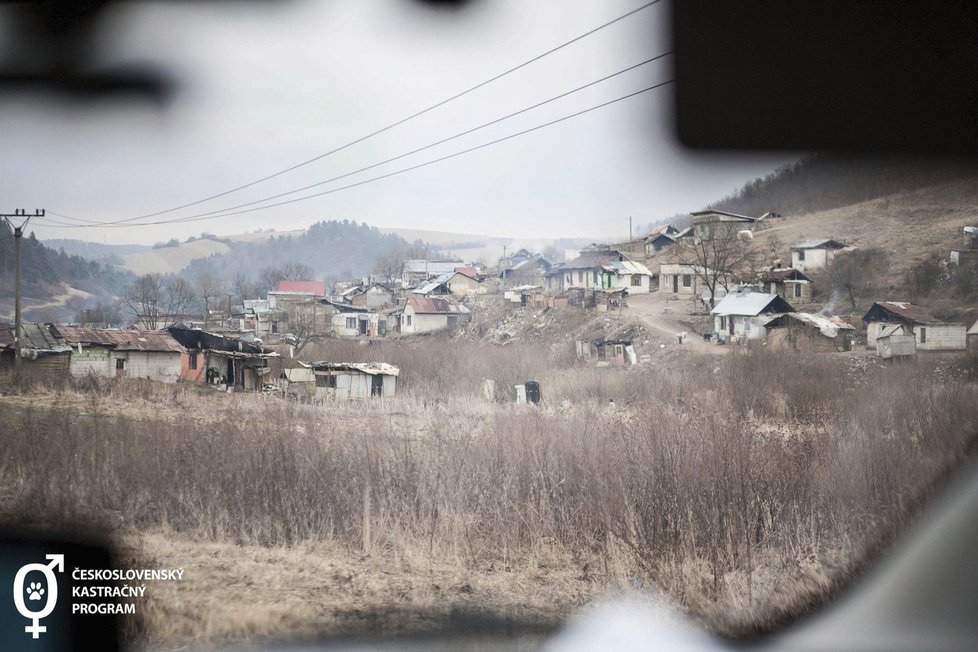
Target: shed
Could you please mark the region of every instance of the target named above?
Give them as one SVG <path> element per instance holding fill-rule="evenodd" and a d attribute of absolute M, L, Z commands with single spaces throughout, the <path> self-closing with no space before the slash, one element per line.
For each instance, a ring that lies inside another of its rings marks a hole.
<path fill-rule="evenodd" d="M 907 326 L 900 324 L 889 324 L 883 328 L 876 339 L 875 345 L 878 354 L 881 358 L 886 359 L 916 356 L 916 341 L 914 336 Z"/>
<path fill-rule="evenodd" d="M 345 401 L 373 398 L 391 398 L 395 396 L 397 378 L 399 374 L 399 368 L 386 363 L 350 363 L 314 362 L 304 366 L 312 370 L 315 378 L 315 395 L 317 399 L 324 399 Z"/>
<path fill-rule="evenodd" d="M 279 353 L 251 342 L 197 329 L 175 326 L 167 329 L 176 341 L 187 350 L 181 364 L 181 379 L 189 382 L 212 385 L 222 384 L 230 389 L 258 390 L 278 376 L 274 371 L 281 366 Z"/>
<path fill-rule="evenodd" d="M 966 337 L 966 346 L 968 351 L 974 354 L 978 354 L 978 320 L 967 330 Z"/>
<path fill-rule="evenodd" d="M 773 317 L 764 324 L 767 334 L 767 341 L 774 348 L 783 348 L 808 351 L 851 351 L 852 336 L 855 330 L 853 326 L 838 317 L 814 313 L 791 312 Z"/>
<path fill-rule="evenodd" d="M 70 353 L 71 349 L 57 334 L 51 332 L 49 325 L 31 322 L 21 324 L 20 356 L 22 368 L 33 376 L 50 380 L 64 379 L 69 375 Z M 12 370 L 15 365 L 15 356 L 19 353 L 15 350 L 14 324 L 0 323 L 0 368 Z"/>

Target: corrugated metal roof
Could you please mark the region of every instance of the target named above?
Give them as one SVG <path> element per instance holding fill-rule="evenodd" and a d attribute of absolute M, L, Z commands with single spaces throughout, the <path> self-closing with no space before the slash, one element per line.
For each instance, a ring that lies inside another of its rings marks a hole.
<path fill-rule="evenodd" d="M 791 312 L 773 317 L 763 325 L 770 328 L 778 321 L 784 319 L 793 319 L 809 325 L 817 329 L 824 335 L 830 338 L 834 338 L 840 330 L 850 331 L 855 330 L 854 327 L 838 317 L 815 313 Z"/>
<path fill-rule="evenodd" d="M 326 285 L 325 281 L 306 280 L 283 280 L 279 282 L 278 291 L 281 292 L 291 293 L 310 294 L 316 296 L 326 296 Z"/>
<path fill-rule="evenodd" d="M 765 272 L 761 278 L 761 282 L 778 282 L 786 280 L 803 280 L 811 282 L 811 279 L 803 273 L 793 268 L 777 268 Z"/>
<path fill-rule="evenodd" d="M 888 314 L 895 317 L 900 320 L 918 324 L 926 324 L 941 323 L 938 319 L 921 307 L 908 302 L 895 302 L 879 301 L 874 303 L 864 318 L 864 321 L 873 321 L 877 317 L 883 317 Z"/>
<path fill-rule="evenodd" d="M 426 273 L 434 275 L 455 271 L 456 267 L 462 267 L 463 263 L 456 261 L 436 261 L 414 260 L 406 260 L 403 265 L 403 273 Z"/>
<path fill-rule="evenodd" d="M 839 249 L 844 248 L 845 244 L 832 239 L 822 239 L 820 240 L 813 240 L 807 241 L 790 246 L 790 250 L 814 249 L 816 248 Z"/>
<path fill-rule="evenodd" d="M 412 295 L 408 299 L 408 303 L 417 314 L 466 314 L 470 312 L 466 307 L 441 297 L 428 297 Z"/>
<path fill-rule="evenodd" d="M 723 316 L 733 315 L 748 316 L 755 316 L 767 312 L 793 312 L 793 308 L 783 299 L 775 294 L 752 292 L 734 293 L 728 294 L 712 309 L 711 314 Z"/>
<path fill-rule="evenodd" d="M 324 362 L 300 363 L 304 366 L 310 368 L 314 371 L 355 371 L 372 375 L 378 375 L 399 376 L 399 368 L 387 363 L 372 362 L 368 363 L 346 363 Z"/>
<path fill-rule="evenodd" d="M 84 344 L 91 344 L 111 347 L 121 351 L 183 352 L 183 347 L 166 331 L 148 331 L 132 330 L 98 329 L 61 325 L 56 325 L 52 327 L 69 345 Z"/>
<path fill-rule="evenodd" d="M 722 218 L 732 218 L 737 221 L 751 222 L 755 222 L 758 218 L 725 211 L 713 210 L 707 210 L 705 211 L 699 211 L 690 213 L 691 216 L 696 217 L 703 217 L 713 215 L 720 217 L 723 222 Z"/>
<path fill-rule="evenodd" d="M 649 269 L 643 264 L 629 260 L 622 261 L 612 261 L 602 266 L 604 269 L 615 272 L 619 274 L 627 274 L 652 275 Z"/>
<path fill-rule="evenodd" d="M 70 346 L 62 339 L 50 330 L 49 325 L 31 322 L 22 322 L 21 329 L 22 340 L 20 344 L 20 349 L 33 349 L 39 351 L 61 352 L 70 351 Z M 12 347 L 14 343 L 14 324 L 2 323 L 0 327 L 0 348 Z"/>

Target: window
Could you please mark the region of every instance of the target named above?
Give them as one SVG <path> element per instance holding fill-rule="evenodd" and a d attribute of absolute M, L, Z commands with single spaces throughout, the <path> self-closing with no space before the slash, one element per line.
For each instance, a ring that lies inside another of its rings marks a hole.
<path fill-rule="evenodd" d="M 125 369 L 125 360 L 123 359 L 117 359 L 116 362 L 116 369 L 117 371 L 121 371 Z"/>
<path fill-rule="evenodd" d="M 805 259 L 805 254 L 804 250 L 798 250 L 797 252 L 799 261 L 804 261 Z"/>
<path fill-rule="evenodd" d="M 631 276 L 631 286 L 636 287 L 640 287 L 642 284 L 642 279 L 641 275 L 636 274 Z"/>
<path fill-rule="evenodd" d="M 189 369 L 194 370 L 198 368 L 198 353 L 189 353 Z"/>
<path fill-rule="evenodd" d="M 726 330 L 727 325 L 725 316 L 720 316 L 720 330 Z"/>
<path fill-rule="evenodd" d="M 346 320 L 346 329 L 357 329 L 357 321 L 355 317 L 347 317 Z"/>
<path fill-rule="evenodd" d="M 683 277 L 683 288 L 687 288 L 691 287 L 692 283 L 692 275 L 690 274 L 684 274 Z"/>
<path fill-rule="evenodd" d="M 336 388 L 336 376 L 332 375 L 324 374 L 316 374 L 316 387 L 332 388 Z"/>
<path fill-rule="evenodd" d="M 406 318 L 407 322 L 407 326 L 412 326 L 412 317 L 411 315 L 407 315 Z"/>
<path fill-rule="evenodd" d="M 926 343 L 926 328 L 921 326 L 920 331 L 920 343 L 922 344 Z"/>
<path fill-rule="evenodd" d="M 584 282 L 584 272 L 579 270 L 578 275 L 578 283 L 583 284 Z"/>
<path fill-rule="evenodd" d="M 795 283 L 794 286 L 794 297 L 799 298 L 802 296 L 802 287 L 800 283 Z"/>

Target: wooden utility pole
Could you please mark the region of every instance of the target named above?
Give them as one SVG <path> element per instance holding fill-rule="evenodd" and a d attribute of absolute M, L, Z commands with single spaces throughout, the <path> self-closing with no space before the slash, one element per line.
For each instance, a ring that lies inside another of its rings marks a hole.
<path fill-rule="evenodd" d="M 20 377 L 20 345 L 22 337 L 21 298 L 21 256 L 20 252 L 22 236 L 27 225 L 32 217 L 42 217 L 46 214 L 44 209 L 36 210 L 32 214 L 28 214 L 25 209 L 15 209 L 14 214 L 0 214 L 12 229 L 15 240 L 15 319 L 14 342 L 14 361 L 15 379 Z M 13 219 L 23 220 L 19 226 L 14 224 Z"/>

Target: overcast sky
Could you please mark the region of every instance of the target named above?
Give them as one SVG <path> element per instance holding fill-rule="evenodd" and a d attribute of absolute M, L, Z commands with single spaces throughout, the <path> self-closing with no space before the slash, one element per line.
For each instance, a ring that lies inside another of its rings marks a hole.
<path fill-rule="evenodd" d="M 328 151 L 451 96 L 643 4 L 643 0 L 478 0 L 462 11 L 434 11 L 408 0 L 296 1 L 285 2 L 139 3 L 104 18 L 105 45 L 113 61 L 155 63 L 181 85 L 166 110 L 115 102 L 80 105 L 8 95 L 0 99 L 1 209 L 38 208 L 86 220 L 118 220 L 168 209 L 247 183 Z M 36 225 L 39 238 L 70 237 L 110 243 L 150 243 L 202 233 L 230 234 L 262 228 L 299 229 L 321 219 L 352 219 L 373 225 L 521 237 L 612 237 L 627 233 L 629 215 L 640 224 L 698 209 L 795 157 L 688 153 L 671 136 L 669 85 L 512 140 L 408 173 L 301 202 L 230 217 L 136 228 L 67 228 Z M 235 206 L 331 178 L 423 146 L 546 99 L 669 50 L 667 6 L 662 2 L 468 95 L 358 145 L 251 188 L 154 219 L 171 219 Z M 314 193 L 408 167 L 517 132 L 672 78 L 670 56 L 561 100 L 393 163 L 283 199 Z"/>

